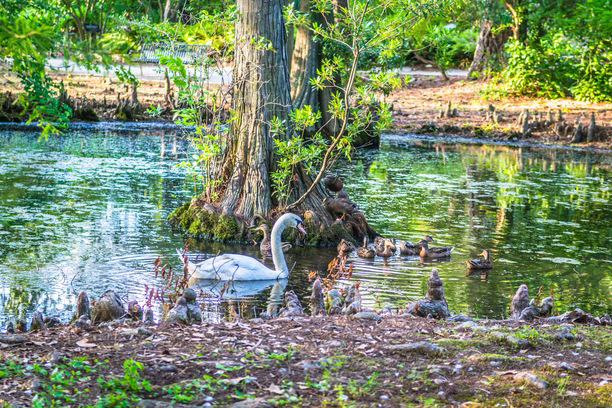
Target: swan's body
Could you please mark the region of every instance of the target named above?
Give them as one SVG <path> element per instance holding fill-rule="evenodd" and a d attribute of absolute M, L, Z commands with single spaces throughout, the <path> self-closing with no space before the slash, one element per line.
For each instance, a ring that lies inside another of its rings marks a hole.
<path fill-rule="evenodd" d="M 280 285 L 281 293 L 282 294 L 288 282 L 288 279 L 272 280 L 254 280 L 232 281 L 227 287 L 224 293 L 223 297 L 227 299 L 240 299 L 258 294 L 274 285 Z M 188 284 L 199 292 L 201 290 L 205 293 L 215 297 L 219 296 L 222 289 L 226 281 L 213 280 L 191 279 Z M 278 295 L 279 301 L 282 295 Z"/>
<path fill-rule="evenodd" d="M 291 213 L 287 213 L 279 218 L 274 225 L 272 232 L 272 256 L 275 269 L 271 269 L 266 266 L 254 258 L 248 256 L 237 254 L 226 254 L 215 256 L 197 264 L 190 261 L 178 251 L 180 259 L 187 266 L 190 278 L 195 279 L 228 280 L 236 281 L 251 280 L 264 280 L 283 279 L 288 277 L 289 271 L 283 255 L 281 243 L 281 234 L 286 227 L 292 227 L 296 228 L 305 234 L 301 218 L 296 215 Z"/>

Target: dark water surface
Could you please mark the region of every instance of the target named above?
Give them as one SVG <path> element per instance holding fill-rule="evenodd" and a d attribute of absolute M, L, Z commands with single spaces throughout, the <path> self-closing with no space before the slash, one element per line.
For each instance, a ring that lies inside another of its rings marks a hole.
<path fill-rule="evenodd" d="M 380 151 L 356 152 L 352 161 L 339 166 L 351 198 L 358 203 L 375 229 L 383 235 L 411 240 L 428 233 L 434 236 L 437 245 L 455 245 L 451 260 L 422 265 L 418 258 L 397 257 L 370 261 L 350 256 L 367 305 L 400 306 L 423 295 L 431 268 L 439 268 L 451 310 L 481 317 L 499 318 L 507 315 L 509 297 L 522 282 L 528 285 L 532 295 L 543 285 L 545 294 L 554 289 L 557 310 L 579 307 L 596 314 L 611 312 L 612 270 L 612 155 L 559 149 L 445 143 L 392 135 L 384 137 Z M 72 304 L 80 290 L 85 290 L 94 298 L 110 287 L 125 298 L 144 302 L 144 285 L 161 286 L 166 282 L 154 276 L 153 261 L 161 254 L 176 270 L 180 266 L 174 250 L 183 246 L 183 237 L 168 226 L 166 215 L 193 195 L 193 181 L 188 172 L 175 166 L 187 156 L 187 146 L 176 130 L 160 128 L 137 132 L 122 132 L 99 127 L 79 129 L 43 142 L 37 142 L 37 134 L 20 131 L 0 131 L 0 329 L 11 319 L 31 315 L 35 309 L 68 320 L 73 312 Z M 247 300 L 230 301 L 209 298 L 207 309 L 212 316 L 238 314 L 248 317 L 276 303 L 285 287 L 252 284 L 234 287 L 225 299 L 248 293 Z M 286 287 L 295 290 L 305 303 L 309 285 L 306 276 L 309 270 L 323 270 L 335 253 L 330 249 L 294 248 L 288 255 L 288 265 L 296 265 Z M 483 248 L 490 248 L 495 267 L 488 276 L 465 276 L 465 260 L 476 257 Z M 191 250 L 203 253 L 234 252 L 258 256 L 256 246 L 231 247 L 203 242 Z M 205 291 L 218 294 L 219 285 Z"/>

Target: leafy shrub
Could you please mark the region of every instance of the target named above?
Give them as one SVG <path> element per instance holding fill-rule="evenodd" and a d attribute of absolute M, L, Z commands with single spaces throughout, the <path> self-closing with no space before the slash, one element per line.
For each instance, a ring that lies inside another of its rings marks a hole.
<path fill-rule="evenodd" d="M 612 101 L 612 62 L 609 58 L 605 59 L 601 58 L 595 58 L 583 64 L 583 74 L 572 88 L 572 94 L 577 100 L 584 101 L 597 102 Z"/>
<path fill-rule="evenodd" d="M 543 48 L 539 49 L 513 41 L 508 45 L 507 50 L 509 54 L 508 65 L 502 74 L 507 86 L 512 93 L 521 95 L 540 96 L 551 98 L 557 98 L 567 96 L 571 87 L 574 82 L 573 73 L 575 69 L 573 56 L 564 55 L 563 50 L 556 47 Z"/>

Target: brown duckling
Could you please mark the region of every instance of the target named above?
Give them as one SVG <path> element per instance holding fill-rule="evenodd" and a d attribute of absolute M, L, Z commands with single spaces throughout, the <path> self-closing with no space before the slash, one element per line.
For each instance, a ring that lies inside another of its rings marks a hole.
<path fill-rule="evenodd" d="M 377 236 L 374 242 L 374 246 L 377 252 L 381 252 L 385 250 L 385 245 L 388 243 L 390 247 L 391 251 L 395 252 L 397 248 L 396 246 L 395 239 L 384 238 L 381 236 Z"/>
<path fill-rule="evenodd" d="M 384 238 L 380 236 L 377 236 L 374 243 L 375 247 L 378 252 L 381 252 L 385 250 L 385 245 L 389 244 L 390 249 L 395 253 L 395 252 L 397 248 L 395 243 L 395 239 Z"/>
<path fill-rule="evenodd" d="M 323 203 L 330 212 L 343 219 L 347 214 L 351 215 L 357 211 L 358 211 L 358 206 L 349 199 L 345 198 L 341 198 L 325 197 Z"/>
<path fill-rule="evenodd" d="M 435 247 L 429 248 L 427 241 L 421 239 L 420 243 L 422 248 L 420 254 L 421 258 L 427 258 L 431 259 L 442 258 L 448 257 L 455 248 L 451 246 Z"/>
<path fill-rule="evenodd" d="M 420 241 L 415 245 L 410 242 L 406 241 L 399 241 L 399 247 L 401 255 L 416 256 L 420 256 L 421 248 Z M 431 235 L 425 235 L 422 240 L 429 242 L 433 242 Z"/>
<path fill-rule="evenodd" d="M 474 269 L 475 270 L 492 269 L 493 265 L 490 259 L 490 254 L 488 249 L 484 249 L 481 255 L 482 255 L 484 259 L 468 260 L 466 262 L 467 269 L 470 270 Z"/>
<path fill-rule="evenodd" d="M 379 256 L 386 258 L 393 256 L 395 254 L 395 250 L 391 248 L 395 246 L 390 239 L 385 239 L 384 242 L 384 246 L 383 250 L 377 249 L 376 254 Z"/>
<path fill-rule="evenodd" d="M 372 247 L 368 245 L 368 240 L 367 236 L 365 237 L 364 238 L 364 246 L 357 249 L 357 255 L 362 258 L 371 259 L 369 258 L 374 258 L 376 254 L 376 250 Z"/>
<path fill-rule="evenodd" d="M 271 247 L 270 234 L 268 225 L 264 223 L 258 227 L 253 230 L 258 230 L 263 232 L 263 239 L 260 244 L 260 251 L 263 256 L 271 256 L 272 254 Z M 282 242 L 281 244 L 283 252 L 287 252 L 292 246 L 291 244 L 286 242 Z"/>
<path fill-rule="evenodd" d="M 333 192 L 340 192 L 343 188 L 343 182 L 340 178 L 339 172 L 338 174 L 337 172 L 335 176 L 331 175 L 324 177 L 322 181 L 325 187 L 329 190 Z"/>
<path fill-rule="evenodd" d="M 344 255 L 349 253 L 355 250 L 355 245 L 351 242 L 344 239 L 342 239 L 338 245 L 337 248 L 338 252 L 340 255 Z"/>

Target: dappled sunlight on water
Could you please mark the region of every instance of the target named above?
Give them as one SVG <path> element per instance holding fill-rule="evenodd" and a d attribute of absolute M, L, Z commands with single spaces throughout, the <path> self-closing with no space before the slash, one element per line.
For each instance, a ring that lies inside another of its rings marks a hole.
<path fill-rule="evenodd" d="M 612 220 L 611 184 L 612 158 L 606 155 L 556 149 L 438 143 L 399 136 L 389 136 L 384 139 L 381 149 L 360 154 L 341 171 L 351 196 L 360 205 L 377 231 L 384 235 L 412 241 L 426 234 L 434 235 L 437 245 L 455 245 L 451 261 L 421 266 L 419 259 L 391 260 L 386 270 L 361 259 L 355 259 L 356 276 L 367 282 L 379 282 L 381 270 L 388 275 L 392 285 L 378 284 L 374 295 L 382 303 L 391 303 L 399 306 L 407 299 L 420 298 L 432 266 L 439 269 L 451 309 L 479 316 L 494 317 L 505 316 L 510 296 L 522 282 L 527 284 L 533 295 L 542 284 L 546 293 L 553 289 L 560 308 L 579 307 L 596 312 L 610 311 Z M 465 260 L 476 258 L 483 248 L 490 248 L 495 267 L 483 282 L 479 274 L 465 278 Z"/>
<path fill-rule="evenodd" d="M 594 313 L 611 312 L 610 295 L 612 287 L 612 206 L 611 199 L 612 159 L 610 155 L 557 149 L 439 143 L 402 136 L 385 136 L 380 151 L 356 151 L 351 162 L 338 165 L 348 192 L 381 235 L 413 241 L 426 234 L 434 235 L 436 245 L 454 245 L 455 249 L 450 260 L 423 264 L 419 258 L 400 257 L 366 260 L 349 255 L 368 307 L 399 306 L 423 296 L 431 268 L 439 268 L 451 310 L 482 317 L 505 317 L 510 297 L 521 283 L 527 283 L 533 296 L 541 285 L 545 293 L 554 290 L 558 311 L 577 306 Z M 158 256 L 179 271 L 181 266 L 174 250 L 183 246 L 183 237 L 172 230 L 166 220 L 166 215 L 193 195 L 193 180 L 174 164 L 186 157 L 186 143 L 172 131 L 161 129 L 133 133 L 80 129 L 38 144 L 36 134 L 16 131 L 0 131 L 0 328 L 11 318 L 32 313 L 38 307 L 45 315 L 58 315 L 68 321 L 78 292 L 85 289 L 93 299 L 110 287 L 123 297 L 144 302 L 144 286 L 165 286 L 161 277 L 155 277 L 153 263 Z M 237 287 L 224 294 L 224 301 L 217 300 L 218 285 L 204 283 L 201 287 L 209 316 L 252 316 L 277 307 L 283 287 L 295 291 L 306 306 L 309 289 L 308 271 L 323 271 L 336 249 L 292 248 L 286 257 L 292 275 L 283 285 L 252 288 Z M 204 242 L 190 246 L 190 252 L 211 255 L 230 251 L 259 257 L 257 246 L 230 246 Z M 477 257 L 484 247 L 490 249 L 495 267 L 488 275 L 465 276 L 465 260 Z"/>

